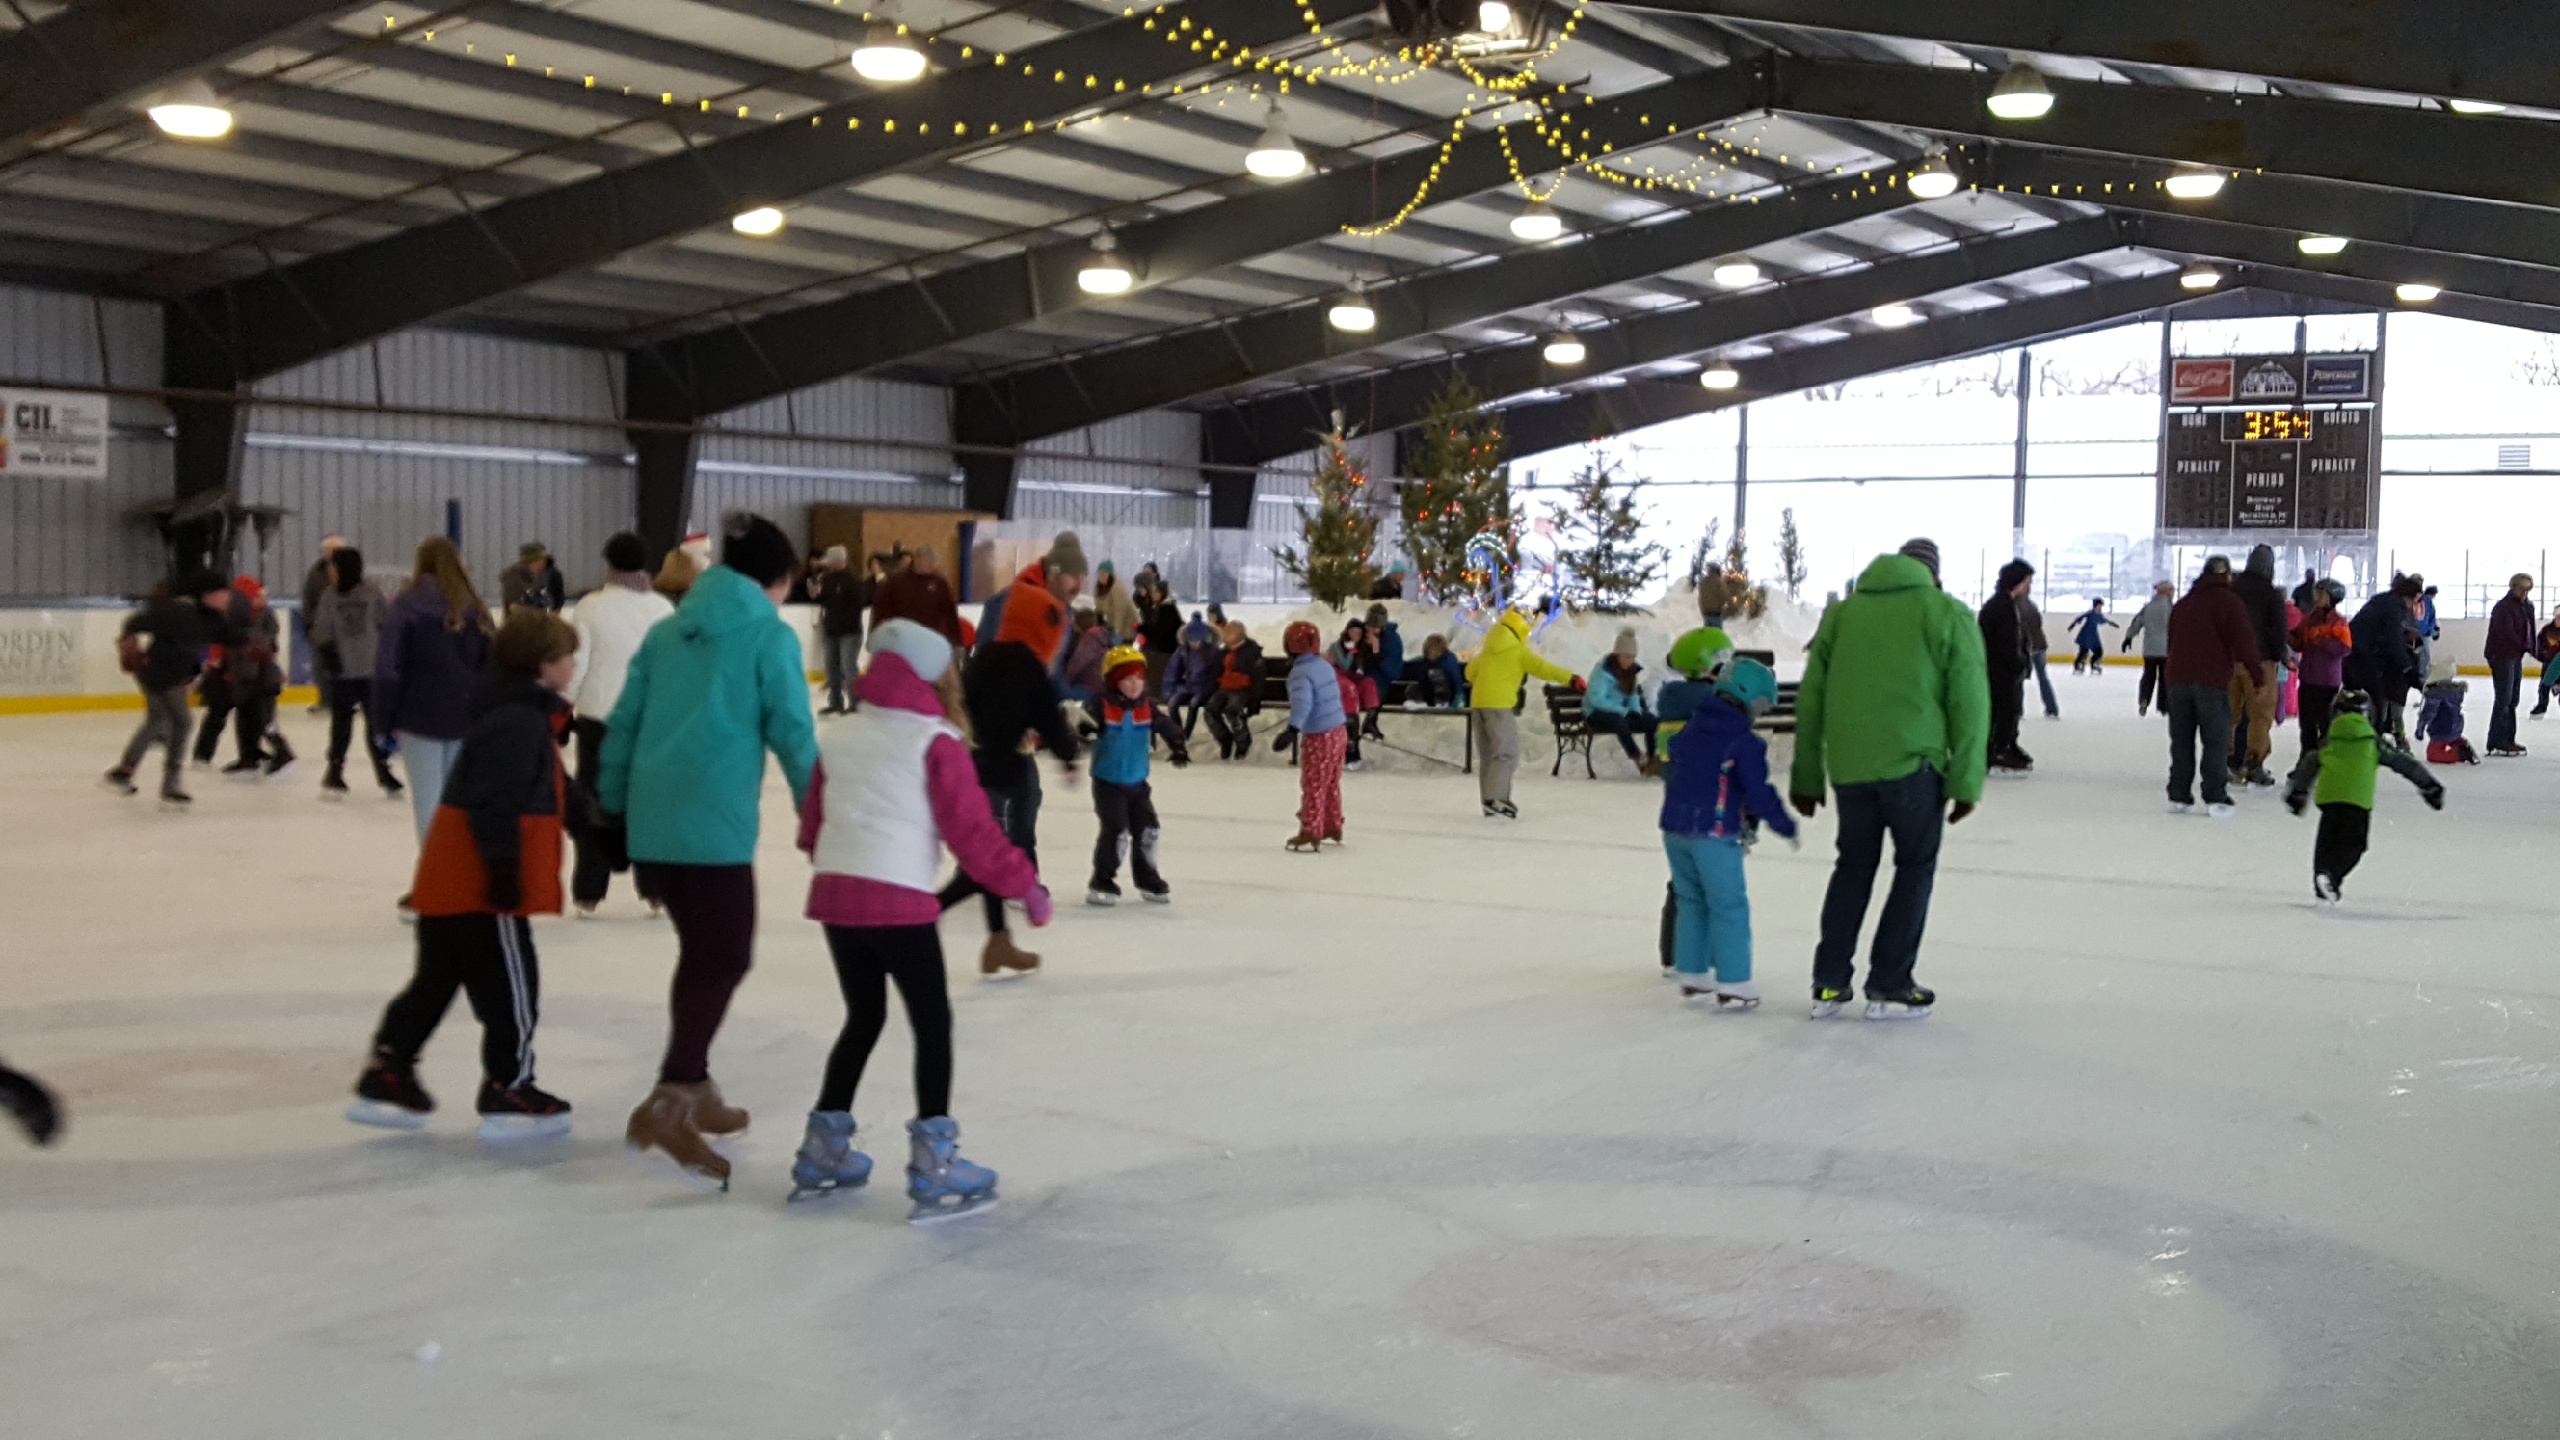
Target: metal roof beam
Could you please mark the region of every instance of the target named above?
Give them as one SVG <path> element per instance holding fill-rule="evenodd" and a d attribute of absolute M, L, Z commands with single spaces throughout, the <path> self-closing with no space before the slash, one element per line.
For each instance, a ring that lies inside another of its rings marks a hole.
<path fill-rule="evenodd" d="M 2429 96 L 2457 96 L 2560 109 L 2560 10 L 2540 0 L 2260 0 L 2239 24 L 2220 0 L 2155 0 L 2141 5 L 2091 5 L 2082 0 L 1644 0 L 1641 8 L 2106 60 L 2195 68 Z"/>
<path fill-rule="evenodd" d="M 701 414 L 716 413 L 829 379 L 899 362 L 960 340 L 1020 325 L 1057 310 L 1095 303 L 1078 289 L 1075 276 L 1088 251 L 1081 241 L 1062 241 L 1003 258 L 954 267 L 912 285 L 886 288 L 652 346 L 645 358 L 689 386 Z M 1163 284 L 1327 238 L 1372 216 L 1380 198 L 1409 195 L 1426 182 L 1439 158 L 1436 145 L 1362 167 L 1346 167 L 1120 228 L 1116 236 L 1146 284 Z M 1746 76 L 1720 71 L 1645 88 L 1589 108 L 1594 144 L 1613 143 L 1621 152 L 1666 134 L 1722 122 L 1749 111 L 1754 102 Z M 1442 200 L 1482 194 L 1510 183 L 1510 170 L 1499 147 L 1481 135 L 1454 150 L 1431 192 Z M 1523 166 L 1553 163 L 1543 146 Z"/>
<path fill-rule="evenodd" d="M 181 303 L 188 323 L 171 326 L 173 370 L 191 384 L 228 383 L 270 375 L 340 349 L 727 219 L 753 205 L 780 202 L 891 171 L 915 168 L 987 142 L 957 135 L 958 122 L 986 125 L 990 116 L 1049 122 L 1089 107 L 1110 94 L 1069 83 L 1052 86 L 985 62 L 815 112 L 812 124 L 777 123 L 463 216 L 198 292 Z M 1309 0 L 1308 10 L 1274 10 L 1262 0 L 1189 0 L 1155 15 L 1114 20 L 1023 52 L 1019 63 L 1076 75 L 1105 74 L 1139 85 L 1197 70 L 1201 57 L 1165 40 L 1160 28 L 1183 18 L 1218 30 L 1228 42 L 1256 47 L 1296 39 L 1310 16 L 1329 24 L 1359 13 L 1360 0 Z"/>
<path fill-rule="evenodd" d="M 346 0 L 81 0 L 50 19 L 0 37 L 0 154 L 16 150 L 32 139 L 103 110 L 129 105 L 169 82 L 209 70 L 284 33 L 351 8 Z"/>

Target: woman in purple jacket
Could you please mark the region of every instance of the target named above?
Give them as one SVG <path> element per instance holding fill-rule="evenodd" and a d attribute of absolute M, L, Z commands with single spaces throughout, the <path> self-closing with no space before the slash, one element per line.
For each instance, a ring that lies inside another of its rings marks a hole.
<path fill-rule="evenodd" d="M 488 662 L 493 627 L 488 612 L 466 572 L 456 546 L 443 536 L 431 536 L 418 545 L 413 579 L 392 606 L 379 638 L 373 686 L 373 708 L 404 756 L 419 838 L 422 844 L 442 796 L 445 781 L 469 724 L 468 705 Z"/>

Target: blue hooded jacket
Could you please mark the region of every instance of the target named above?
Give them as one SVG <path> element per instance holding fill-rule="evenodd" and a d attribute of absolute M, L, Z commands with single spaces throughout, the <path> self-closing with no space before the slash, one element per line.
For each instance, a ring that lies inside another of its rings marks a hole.
<path fill-rule="evenodd" d="M 1337 669 L 1321 655 L 1311 652 L 1295 656 L 1288 674 L 1289 725 L 1301 734 L 1318 734 L 1343 728 L 1345 717 Z"/>
<path fill-rule="evenodd" d="M 1671 761 L 1659 827 L 1669 834 L 1738 838 L 1744 833 L 1746 812 L 1788 837 L 1797 834 L 1797 824 L 1769 782 L 1765 743 L 1752 731 L 1750 719 L 1743 711 L 1719 697 L 1701 700 L 1669 747 Z"/>
<path fill-rule="evenodd" d="M 713 566 L 697 579 L 674 615 L 653 626 L 631 663 L 626 684 L 610 719 L 601 752 L 598 798 L 604 812 L 627 817 L 627 851 L 634 860 L 697 865 L 751 864 L 756 848 L 767 749 L 780 761 L 796 810 L 805 799 L 817 755 L 813 713 L 799 638 L 755 581 L 728 566 Z"/>

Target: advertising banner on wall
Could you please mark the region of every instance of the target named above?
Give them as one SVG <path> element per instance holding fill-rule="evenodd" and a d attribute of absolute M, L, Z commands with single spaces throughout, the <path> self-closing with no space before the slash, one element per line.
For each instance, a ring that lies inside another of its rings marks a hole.
<path fill-rule="evenodd" d="M 77 611 L 0 611 L 0 695 L 42 695 L 76 693 L 84 689 L 84 617 Z"/>
<path fill-rule="evenodd" d="M 107 478 L 109 449 L 109 400 L 103 395 L 64 391 L 0 389 L 0 480 L 14 478 L 101 480 Z"/>

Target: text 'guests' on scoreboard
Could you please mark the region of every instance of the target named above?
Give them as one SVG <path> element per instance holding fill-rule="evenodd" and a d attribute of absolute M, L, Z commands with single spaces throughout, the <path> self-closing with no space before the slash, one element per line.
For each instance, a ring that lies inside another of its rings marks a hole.
<path fill-rule="evenodd" d="M 2160 477 L 2160 524 L 2172 530 L 2257 530 L 2372 531 L 2379 446 L 2375 353 L 2360 352 L 2171 359 Z"/>

